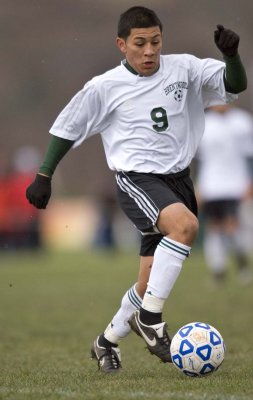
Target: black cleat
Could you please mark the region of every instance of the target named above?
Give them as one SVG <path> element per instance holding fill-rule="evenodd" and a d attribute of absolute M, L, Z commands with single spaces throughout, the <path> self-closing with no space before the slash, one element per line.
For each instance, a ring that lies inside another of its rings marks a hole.
<path fill-rule="evenodd" d="M 91 359 L 96 359 L 98 363 L 98 368 L 102 371 L 106 373 L 114 373 L 118 372 L 122 369 L 121 360 L 121 356 L 120 349 L 117 347 L 112 347 L 108 348 L 99 346 L 98 342 L 98 338 L 96 338 L 92 346 L 91 351 Z"/>
<path fill-rule="evenodd" d="M 142 323 L 139 318 L 139 312 L 137 309 L 133 314 L 128 321 L 130 325 L 132 330 L 138 335 L 143 338 L 147 345 L 147 347 L 151 354 L 155 355 L 159 358 L 165 363 L 169 362 L 170 363 L 172 362 L 171 358 L 170 349 L 171 340 L 168 334 L 167 329 L 167 324 L 164 322 L 154 325 L 149 326 Z"/>

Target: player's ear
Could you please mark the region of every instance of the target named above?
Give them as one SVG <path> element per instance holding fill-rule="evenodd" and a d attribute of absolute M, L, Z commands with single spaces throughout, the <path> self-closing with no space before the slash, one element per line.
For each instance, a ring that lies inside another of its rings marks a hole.
<path fill-rule="evenodd" d="M 117 37 L 116 40 L 116 44 L 119 49 L 122 53 L 126 54 L 126 42 L 123 38 Z"/>

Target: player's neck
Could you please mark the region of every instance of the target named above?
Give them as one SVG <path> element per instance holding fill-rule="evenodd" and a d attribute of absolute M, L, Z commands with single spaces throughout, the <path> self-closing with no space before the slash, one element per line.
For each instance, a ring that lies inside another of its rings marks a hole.
<path fill-rule="evenodd" d="M 122 62 L 126 69 L 130 72 L 135 75 L 144 76 L 140 74 L 128 63 L 128 62 L 125 58 Z M 160 66 L 158 66 L 157 70 L 153 73 L 155 73 L 159 70 Z"/>
<path fill-rule="evenodd" d="M 124 59 L 123 62 L 122 62 L 126 69 L 130 72 L 135 75 L 139 75 L 139 73 L 130 65 L 126 59 Z"/>

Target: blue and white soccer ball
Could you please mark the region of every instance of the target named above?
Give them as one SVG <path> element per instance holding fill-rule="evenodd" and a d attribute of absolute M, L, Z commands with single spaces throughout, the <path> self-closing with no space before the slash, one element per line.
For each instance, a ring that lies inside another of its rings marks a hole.
<path fill-rule="evenodd" d="M 206 323 L 200 322 L 192 322 L 180 328 L 173 338 L 172 338 L 170 350 L 173 364 L 182 372 L 188 376 L 192 377 L 203 376 L 212 373 L 218 369 L 224 360 L 225 352 L 225 345 L 222 337 L 218 330 Z"/>

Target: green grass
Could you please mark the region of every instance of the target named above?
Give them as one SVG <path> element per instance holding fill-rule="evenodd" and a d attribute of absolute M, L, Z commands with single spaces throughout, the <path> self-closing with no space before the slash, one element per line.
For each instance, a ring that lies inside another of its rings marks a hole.
<path fill-rule="evenodd" d="M 164 317 L 169 324 L 172 334 L 185 323 L 198 320 L 208 322 L 216 327 L 223 335 L 227 348 L 226 358 L 220 370 L 210 376 L 198 379 L 186 377 L 170 365 L 160 363 L 158 359 L 148 353 L 141 339 L 134 334 L 130 334 L 121 344 L 123 363 L 123 372 L 115 376 L 108 376 L 98 372 L 96 362 L 89 360 L 90 345 L 94 337 L 104 329 L 117 308 L 123 293 L 136 280 L 138 265 L 138 256 L 129 254 L 109 253 L 27 253 L 0 254 L 0 400 L 56 400 L 61 399 L 128 400 L 143 399 L 164 400 L 168 399 L 179 400 L 248 400 L 253 398 L 252 374 L 253 368 L 253 326 L 252 311 L 253 307 L 252 284 L 244 288 L 237 283 L 235 272 L 231 270 L 227 283 L 221 288 L 215 288 L 210 284 L 201 254 L 195 251 L 185 265 L 181 275 L 165 307 Z"/>

